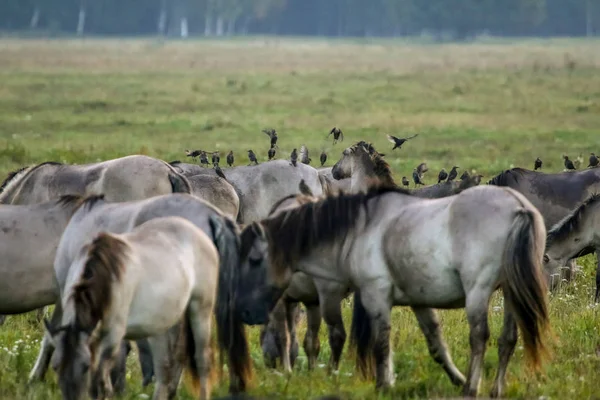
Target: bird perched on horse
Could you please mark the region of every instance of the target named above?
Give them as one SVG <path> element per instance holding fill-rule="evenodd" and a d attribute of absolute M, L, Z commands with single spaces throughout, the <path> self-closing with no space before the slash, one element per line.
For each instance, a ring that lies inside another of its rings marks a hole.
<path fill-rule="evenodd" d="M 297 149 L 295 148 L 294 148 L 291 154 L 290 159 L 290 164 L 296 167 L 297 163 L 298 155 Z"/>
<path fill-rule="evenodd" d="M 589 168 L 597 167 L 599 164 L 600 163 L 598 158 L 594 153 L 590 153 L 588 169 Z"/>
<path fill-rule="evenodd" d="M 404 176 L 402 178 L 402 182 L 403 186 L 407 187 L 407 188 L 409 187 L 409 183 L 410 183 L 408 179 Z"/>
<path fill-rule="evenodd" d="M 414 168 L 412 176 L 413 176 L 413 180 L 416 186 L 420 184 L 420 185 L 424 185 L 421 175 L 419 173 L 417 168 Z"/>
<path fill-rule="evenodd" d="M 323 167 L 327 160 L 327 155 L 325 151 L 323 151 L 320 156 L 321 167 Z"/>
<path fill-rule="evenodd" d="M 217 151 L 212 153 L 212 161 L 213 167 L 218 165 L 220 161 L 220 153 Z"/>
<path fill-rule="evenodd" d="M 232 149 L 228 154 L 227 157 L 227 163 L 229 167 L 232 167 L 234 163 L 234 157 Z"/>
<path fill-rule="evenodd" d="M 567 170 L 576 170 L 576 169 L 573 163 L 566 154 L 563 156 L 564 160 L 564 165 Z"/>
<path fill-rule="evenodd" d="M 191 151 L 189 150 L 185 150 L 186 156 L 194 159 L 199 156 L 202 152 L 201 150 L 195 150 Z"/>
<path fill-rule="evenodd" d="M 273 145 L 268 151 L 268 159 L 269 161 L 273 159 L 275 157 L 276 151 L 275 147 Z"/>
<path fill-rule="evenodd" d="M 201 151 L 200 156 L 200 161 L 201 165 L 204 165 L 208 167 L 209 165 L 208 157 L 206 152 L 205 151 Z"/>
<path fill-rule="evenodd" d="M 307 147 L 304 145 L 302 145 L 300 149 L 300 159 L 301 163 L 309 165 L 311 161 L 311 159 L 309 156 L 309 153 Z"/>
<path fill-rule="evenodd" d="M 534 171 L 542 168 L 542 161 L 539 157 L 535 159 L 534 166 Z"/>
<path fill-rule="evenodd" d="M 438 184 L 447 179 L 448 175 L 447 171 L 443 168 L 442 169 L 438 175 Z"/>
<path fill-rule="evenodd" d="M 457 169 L 460 167 L 454 165 L 450 172 L 448 177 L 447 182 L 450 182 L 454 180 L 458 175 Z"/>
<path fill-rule="evenodd" d="M 397 148 L 401 148 L 401 147 L 406 141 L 414 138 L 418 136 L 418 134 L 405 138 L 400 138 L 387 134 L 386 136 L 388 140 L 389 141 L 395 145 L 392 149 L 393 150 Z"/>
<path fill-rule="evenodd" d="M 255 154 L 252 150 L 248 150 L 248 157 L 250 161 L 250 166 L 254 161 L 255 165 L 258 165 L 258 162 Z"/>

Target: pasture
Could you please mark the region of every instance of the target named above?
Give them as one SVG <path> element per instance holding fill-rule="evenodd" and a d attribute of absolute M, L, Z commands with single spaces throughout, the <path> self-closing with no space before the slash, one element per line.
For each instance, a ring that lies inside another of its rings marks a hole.
<path fill-rule="evenodd" d="M 292 149 L 307 145 L 315 167 L 321 150 L 328 152 L 327 167 L 335 164 L 344 148 L 359 140 L 371 141 L 391 165 L 397 183 L 422 161 L 428 163 L 425 184 L 435 183 L 438 170 L 456 165 L 485 176 L 483 182 L 512 165 L 532 169 L 536 156 L 544 161 L 543 172 L 563 170 L 562 153 L 574 159 L 582 153 L 585 167 L 590 152 L 600 153 L 600 41 L 559 40 L 437 45 L 420 45 L 394 41 L 352 42 L 263 38 L 250 40 L 167 42 L 151 40 L 0 40 L 0 176 L 28 164 L 46 161 L 85 163 L 142 153 L 168 161 L 185 159 L 184 149 L 220 150 L 222 159 L 232 149 L 238 165 L 248 165 L 247 150 L 252 148 L 265 163 L 270 142 L 260 129 L 273 127 L 279 135 L 277 158 L 288 158 Z M 458 396 L 461 390 L 452 386 L 442 369 L 429 356 L 424 339 L 411 312 L 397 308 L 393 312 L 392 346 L 397 381 L 389 395 L 375 395 L 372 382 L 362 382 L 355 373 L 353 357 L 345 349 L 339 374 L 328 376 L 325 365 L 329 357 L 326 326 L 321 326 L 321 350 L 318 369 L 308 373 L 302 349 L 292 377 L 264 368 L 257 328 L 248 329 L 256 374 L 251 395 L 301 399 L 336 393 L 345 398 L 433 398 Z M 595 255 L 578 261 L 584 267 L 573 282 L 560 288 L 550 299 L 551 323 L 556 339 L 552 358 L 541 376 L 530 373 L 525 366 L 520 342 L 508 370 L 506 396 L 524 398 L 599 398 L 600 338 L 598 307 L 593 304 Z M 43 330 L 32 314 L 8 318 L 0 330 L 0 398 L 60 399 L 53 371 L 48 372 L 47 383 L 26 387 L 27 375 L 34 362 Z M 440 312 L 444 335 L 457 366 L 465 373 L 469 354 L 468 326 L 463 310 Z M 482 395 L 488 394 L 498 362 L 496 342 L 502 322 L 502 297 L 494 295 L 490 317 L 491 336 L 485 362 Z M 138 362 L 130 355 L 126 399 L 152 394 L 152 386 L 142 390 Z M 392 152 L 384 133 L 402 137 L 417 133 L 421 135 Z M 327 134 L 334 125 L 344 130 L 344 141 L 333 145 Z M 351 306 L 344 302 L 345 330 L 350 326 Z M 227 393 L 226 378 L 215 390 L 215 397 Z M 301 343 L 306 325 L 301 322 L 298 334 Z"/>

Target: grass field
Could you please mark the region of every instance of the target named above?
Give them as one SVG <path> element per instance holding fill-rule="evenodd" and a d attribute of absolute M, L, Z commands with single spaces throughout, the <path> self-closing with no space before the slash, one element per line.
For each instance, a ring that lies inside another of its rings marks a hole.
<path fill-rule="evenodd" d="M 344 147 L 362 139 L 372 141 L 378 150 L 384 151 L 398 181 L 423 160 L 430 166 L 424 181 L 432 184 L 439 168 L 457 165 L 488 178 L 511 166 L 533 167 L 534 158 L 542 157 L 545 171 L 562 170 L 562 154 L 587 157 L 592 150 L 600 154 L 600 42 L 567 40 L 527 41 L 512 43 L 453 45 L 418 45 L 389 41 L 363 43 L 262 38 L 253 40 L 169 42 L 146 40 L 6 40 L 0 41 L 0 175 L 28 164 L 50 160 L 71 163 L 93 162 L 132 154 L 146 154 L 167 160 L 183 159 L 186 147 L 235 152 L 238 164 L 247 164 L 246 149 L 254 149 L 265 161 L 269 139 L 259 130 L 271 126 L 279 131 L 280 157 L 288 157 L 291 149 L 306 143 L 315 161 L 322 150 L 329 152 L 328 166 L 336 162 Z M 540 376 L 532 373 L 525 367 L 522 349 L 518 347 L 509 369 L 506 397 L 570 399 L 600 398 L 600 340 L 598 308 L 592 304 L 595 258 L 587 257 L 579 262 L 584 267 L 573 283 L 565 286 L 551 298 L 551 320 L 556 339 L 553 358 Z M 395 353 L 396 386 L 389 395 L 377 397 L 373 383 L 359 380 L 346 350 L 339 375 L 327 376 L 324 367 L 308 373 L 302 351 L 292 378 L 264 369 L 256 327 L 249 331 L 257 374 L 251 394 L 297 399 L 336 393 L 348 398 L 425 398 L 452 397 L 461 395 L 427 353 L 425 342 L 410 311 L 395 309 L 391 342 Z M 37 352 L 42 329 L 32 314 L 9 318 L 0 329 L 0 399 L 59 399 L 53 371 L 49 371 L 46 383 L 27 388 L 25 384 Z M 463 311 L 441 311 L 445 336 L 457 366 L 465 373 L 469 354 L 468 327 Z M 496 295 L 490 309 L 491 340 L 486 356 L 482 394 L 487 395 L 497 367 L 496 341 L 502 323 L 501 296 Z M 152 387 L 142 391 L 136 358 L 130 357 L 130 377 L 125 398 L 133 399 L 152 392 Z M 420 132 L 420 136 L 393 152 L 383 133 L 401 136 Z M 345 141 L 334 146 L 325 136 L 335 124 L 344 131 Z M 320 362 L 324 366 L 329 356 L 326 328 L 322 325 Z M 346 328 L 350 326 L 350 306 L 344 305 Z M 215 395 L 226 394 L 226 380 L 215 390 Z M 301 323 L 300 338 L 305 334 Z"/>

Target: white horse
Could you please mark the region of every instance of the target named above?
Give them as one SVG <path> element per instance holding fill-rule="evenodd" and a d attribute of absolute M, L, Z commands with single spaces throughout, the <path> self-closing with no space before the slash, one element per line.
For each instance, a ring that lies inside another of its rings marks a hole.
<path fill-rule="evenodd" d="M 123 339 L 135 340 L 149 337 L 157 379 L 153 399 L 170 399 L 178 386 L 179 374 L 173 372 L 174 365 L 167 361 L 173 359 L 169 345 L 168 330 L 183 320 L 187 349 L 178 349 L 179 357 L 187 359 L 189 371 L 200 388 L 199 399 L 209 399 L 211 394 L 210 373 L 212 367 L 210 341 L 213 309 L 216 303 L 219 272 L 219 258 L 217 250 L 209 237 L 190 222 L 180 217 L 166 217 L 153 219 L 124 234 L 101 233 L 90 243 L 82 247 L 68 272 L 68 278 L 61 294 L 63 315 L 59 326 L 51 326 L 45 319 L 46 327 L 56 348 L 52 360 L 52 367 L 58 372 L 58 382 L 65 400 L 83 398 L 90 376 L 95 376 L 95 382 L 103 392 L 100 397 L 111 397 L 113 393 L 109 374 Z"/>
<path fill-rule="evenodd" d="M 539 367 L 544 358 L 548 319 L 546 286 L 542 266 L 546 232 L 542 217 L 526 198 L 512 189 L 489 186 L 469 188 L 455 196 L 438 199 L 421 199 L 396 188 L 374 187 L 363 193 L 328 198 L 285 211 L 277 216 L 252 225 L 268 254 L 254 269 L 266 268 L 267 274 L 256 274 L 263 282 L 254 282 L 254 291 L 245 294 L 246 316 L 264 322 L 277 299 L 276 294 L 287 288 L 295 272 L 300 271 L 329 283 L 327 290 L 319 293 L 319 297 L 340 296 L 351 286 L 361 296 L 355 299 L 351 343 L 358 346 L 359 367 L 370 376 L 370 367 L 373 355 L 376 366 L 376 388 L 387 388 L 393 384 L 392 354 L 389 345 L 391 307 L 410 306 L 415 314 L 434 360 L 441 364 L 455 385 L 464 385 L 465 396 L 476 396 L 479 390 L 484 353 L 489 336 L 488 319 L 489 300 L 495 290 L 502 288 L 505 298 L 504 328 L 499 341 L 499 366 L 491 396 L 502 396 L 507 366 L 516 344 L 518 326 L 522 332 L 526 354 L 534 367 Z M 464 308 L 470 328 L 471 356 L 467 380 L 455 366 L 446 348 L 434 308 Z"/>

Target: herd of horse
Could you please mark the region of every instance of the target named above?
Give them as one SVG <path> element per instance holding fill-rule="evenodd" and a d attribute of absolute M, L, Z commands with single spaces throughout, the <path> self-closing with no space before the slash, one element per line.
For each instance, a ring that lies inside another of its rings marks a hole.
<path fill-rule="evenodd" d="M 262 325 L 260 342 L 266 364 L 291 373 L 298 353 L 296 334 L 300 302 L 306 307 L 307 329 L 303 344 L 310 370 L 314 368 L 320 351 L 318 332 L 323 318 L 327 326 L 331 351 L 329 371 L 337 371 L 347 335 L 342 319 L 341 302 L 352 294 L 353 306 L 350 346 L 355 349 L 357 368 L 366 379 L 375 379 L 376 389 L 388 389 L 394 382 L 390 336 L 392 306 L 409 306 L 414 313 L 433 359 L 441 365 L 453 384 L 462 386 L 464 396 L 478 396 L 488 333 L 488 306 L 491 295 L 500 288 L 504 296 L 504 324 L 498 343 L 499 364 L 491 395 L 502 397 L 506 373 L 520 330 L 527 359 L 534 368 L 540 367 L 549 351 L 548 292 L 573 275 L 575 258 L 597 251 L 600 225 L 600 168 L 551 174 L 517 168 L 504 171 L 484 185 L 475 177 L 408 190 L 396 185 L 387 161 L 371 144 L 361 141 L 345 149 L 335 166 L 318 168 L 277 159 L 257 165 L 227 168 L 218 176 L 212 168 L 137 155 L 86 165 L 67 165 L 49 161 L 12 172 L 0 186 L 0 275 L 0 315 L 20 314 L 55 305 L 50 320 L 44 319 L 45 330 L 39 354 L 28 380 L 42 381 L 49 366 L 56 372 L 64 399 L 105 398 L 124 390 L 126 357 L 135 341 L 145 385 L 155 380 L 154 399 L 173 399 L 184 371 L 193 392 L 201 399 L 209 399 L 216 364 L 210 338 L 214 315 L 220 364 L 227 362 L 230 393 L 246 392 L 254 374 L 244 325 Z M 465 308 L 470 329 L 471 357 L 466 377 L 456 367 L 444 341 L 435 309 Z M 600 296 L 600 263 L 595 298 Z"/>

